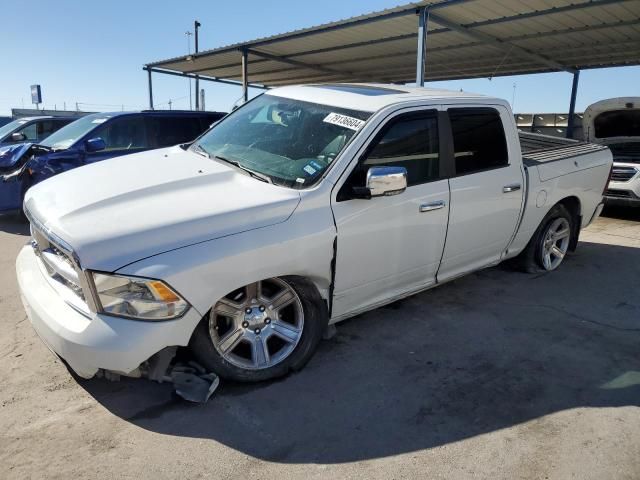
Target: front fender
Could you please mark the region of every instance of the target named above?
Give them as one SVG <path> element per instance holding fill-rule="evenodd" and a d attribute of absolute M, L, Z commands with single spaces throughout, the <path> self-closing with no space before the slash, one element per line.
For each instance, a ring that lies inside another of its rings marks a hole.
<path fill-rule="evenodd" d="M 195 309 L 204 314 L 221 298 L 236 289 L 261 279 L 291 275 L 302 276 L 313 282 L 324 299 L 328 300 L 332 276 L 333 244 L 336 234 L 330 208 L 326 206 L 311 210 L 299 209 L 284 223 L 260 228 L 178 249 L 141 260 L 119 269 L 117 273 L 162 279 L 180 293 Z"/>
<path fill-rule="evenodd" d="M 20 167 L 21 162 L 25 162 L 27 160 L 33 145 L 32 143 L 20 143 L 0 148 L 0 173 L 8 173 Z"/>
<path fill-rule="evenodd" d="M 58 152 L 51 152 L 46 154 L 34 156 L 29 162 L 28 166 L 30 173 L 33 185 L 53 176 L 83 165 L 84 163 L 81 152 L 73 150 L 66 150 Z"/>

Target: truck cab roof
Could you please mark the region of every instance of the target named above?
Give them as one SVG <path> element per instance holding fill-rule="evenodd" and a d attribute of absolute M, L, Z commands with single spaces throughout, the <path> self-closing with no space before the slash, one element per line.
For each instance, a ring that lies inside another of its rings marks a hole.
<path fill-rule="evenodd" d="M 450 100 L 460 101 L 468 100 L 479 103 L 507 104 L 503 100 L 482 95 L 468 92 L 390 84 L 364 83 L 342 83 L 338 84 L 315 84 L 299 86 L 289 86 L 272 89 L 266 94 L 282 97 L 363 111 L 374 112 L 391 105 L 415 102 L 417 100 L 433 100 L 435 104 Z"/>

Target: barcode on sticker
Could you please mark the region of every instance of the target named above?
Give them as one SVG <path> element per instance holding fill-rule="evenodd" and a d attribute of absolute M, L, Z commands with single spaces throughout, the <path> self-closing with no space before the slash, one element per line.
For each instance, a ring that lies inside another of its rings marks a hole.
<path fill-rule="evenodd" d="M 365 122 L 362 120 L 344 115 L 333 112 L 324 118 L 324 122 L 340 126 L 354 130 L 358 130 Z"/>

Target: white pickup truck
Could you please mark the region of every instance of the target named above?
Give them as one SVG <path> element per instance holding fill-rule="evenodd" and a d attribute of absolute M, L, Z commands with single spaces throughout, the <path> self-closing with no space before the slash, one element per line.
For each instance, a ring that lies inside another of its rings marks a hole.
<path fill-rule="evenodd" d="M 525 270 L 552 271 L 577 244 L 579 232 L 599 215 L 613 159 L 609 150 L 601 146 L 522 133 L 522 145 L 507 101 L 472 94 L 392 85 L 337 84 L 285 87 L 268 91 L 234 111 L 192 144 L 132 155 L 76 169 L 41 183 L 27 192 L 24 207 L 31 224 L 33 241 L 17 257 L 17 273 L 24 304 L 35 329 L 46 344 L 83 377 L 91 377 L 100 369 L 134 375 L 145 369 L 166 347 L 189 346 L 201 364 L 225 378 L 246 381 L 269 379 L 302 367 L 313 353 L 328 325 L 513 257 Z"/>
<path fill-rule="evenodd" d="M 621 97 L 603 100 L 589 106 L 585 112 L 583 122 L 584 137 L 587 142 L 596 143 L 608 146 L 612 152 L 614 161 L 610 182 L 605 194 L 606 204 L 640 207 L 640 97 Z"/>

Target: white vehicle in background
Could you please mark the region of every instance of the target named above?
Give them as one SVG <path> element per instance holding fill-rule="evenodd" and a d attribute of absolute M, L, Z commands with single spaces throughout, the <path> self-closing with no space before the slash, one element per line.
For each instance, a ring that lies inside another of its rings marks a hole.
<path fill-rule="evenodd" d="M 327 325 L 512 258 L 528 271 L 553 271 L 577 245 L 579 232 L 599 215 L 613 158 L 606 147 L 532 134 L 519 134 L 507 101 L 472 94 L 392 85 L 338 84 L 287 87 L 270 90 L 228 115 L 188 148 L 176 147 L 117 158 L 64 173 L 29 189 L 24 208 L 31 223 L 33 242 L 18 254 L 17 273 L 25 307 L 39 336 L 81 376 L 90 378 L 100 369 L 135 375 L 168 346 L 189 346 L 204 367 L 230 380 L 253 381 L 273 378 L 302 367 L 312 355 Z"/>
<path fill-rule="evenodd" d="M 640 97 L 623 97 L 603 100 L 589 106 L 585 112 L 583 121 L 585 140 L 592 143 L 597 143 L 608 146 L 613 154 L 614 164 L 609 185 L 605 193 L 606 203 L 629 206 L 640 206 Z"/>

